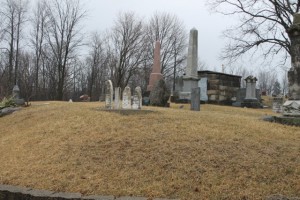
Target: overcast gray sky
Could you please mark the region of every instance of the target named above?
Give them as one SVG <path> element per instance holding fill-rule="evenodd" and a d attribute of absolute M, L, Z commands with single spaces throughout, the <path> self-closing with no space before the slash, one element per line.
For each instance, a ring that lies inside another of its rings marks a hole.
<path fill-rule="evenodd" d="M 185 24 L 187 32 L 194 27 L 198 30 L 198 49 L 199 59 L 204 61 L 208 65 L 210 69 L 214 69 L 221 70 L 222 61 L 218 58 L 222 48 L 225 44 L 224 38 L 220 37 L 223 30 L 234 24 L 234 19 L 229 17 L 224 16 L 215 13 L 211 13 L 205 4 L 205 0 L 84 0 L 88 13 L 88 17 L 85 24 L 88 32 L 97 31 L 104 31 L 112 26 L 117 15 L 121 11 L 133 11 L 142 17 L 148 19 L 156 11 L 161 11 L 176 14 Z"/>

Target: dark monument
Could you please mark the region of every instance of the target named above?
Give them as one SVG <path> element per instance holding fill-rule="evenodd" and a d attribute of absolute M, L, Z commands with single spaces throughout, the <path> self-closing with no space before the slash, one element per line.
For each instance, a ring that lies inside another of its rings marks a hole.
<path fill-rule="evenodd" d="M 24 99 L 21 99 L 20 96 L 20 90 L 18 86 L 19 85 L 15 85 L 12 92 L 13 100 L 16 105 L 24 105 L 25 103 Z"/>
<path fill-rule="evenodd" d="M 200 87 L 196 87 L 198 88 L 193 88 L 191 94 L 191 110 L 196 111 L 200 111 Z"/>
<path fill-rule="evenodd" d="M 292 65 L 289 71 L 288 70 L 289 92 L 289 96 L 288 101 L 285 102 L 283 106 L 283 115 L 286 116 L 299 117 L 300 115 L 300 14 L 298 13 L 293 16 L 295 17 L 294 18 L 293 25 L 289 28 L 288 32 L 291 42 L 291 52 L 290 50 L 291 58 L 291 65 Z"/>
<path fill-rule="evenodd" d="M 246 83 L 246 96 L 242 103 L 241 104 L 242 107 L 253 108 L 260 108 L 264 107 L 262 105 L 256 97 L 256 84 L 257 78 L 252 76 L 249 76 L 245 79 Z"/>

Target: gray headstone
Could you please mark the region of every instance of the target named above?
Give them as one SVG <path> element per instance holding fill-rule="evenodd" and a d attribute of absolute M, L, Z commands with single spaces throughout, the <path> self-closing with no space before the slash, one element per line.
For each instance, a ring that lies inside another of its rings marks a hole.
<path fill-rule="evenodd" d="M 249 76 L 245 79 L 246 83 L 246 95 L 245 99 L 257 99 L 256 96 L 256 81 L 257 81 L 256 77 L 250 76 Z"/>
<path fill-rule="evenodd" d="M 135 90 L 133 98 L 132 109 L 141 109 L 142 107 L 142 94 L 141 89 L 140 87 L 136 87 Z"/>
<path fill-rule="evenodd" d="M 114 105 L 114 109 L 120 109 L 120 102 L 121 92 L 121 88 L 120 87 L 116 87 L 115 90 L 115 96 Z"/>
<path fill-rule="evenodd" d="M 126 86 L 123 92 L 122 103 L 122 108 L 125 109 L 131 109 L 131 91 L 130 87 L 127 86 L 127 88 Z"/>
<path fill-rule="evenodd" d="M 236 102 L 241 102 L 245 99 L 246 95 L 246 88 L 239 88 L 241 89 L 237 90 L 236 95 Z M 260 89 L 256 89 L 256 97 L 260 102 L 261 98 Z"/>
<path fill-rule="evenodd" d="M 12 94 L 14 99 L 19 99 L 20 97 L 20 90 L 18 86 L 19 85 L 15 85 L 13 88 Z"/>
<path fill-rule="evenodd" d="M 200 88 L 200 100 L 203 101 L 208 101 L 207 88 L 207 77 L 203 78 L 201 78 L 201 79 L 198 83 L 198 84 Z"/>
<path fill-rule="evenodd" d="M 282 113 L 283 99 L 283 97 L 274 97 L 273 99 L 273 103 L 272 108 L 273 112 L 280 113 Z"/>
<path fill-rule="evenodd" d="M 17 105 L 23 105 L 25 104 L 25 100 L 21 98 L 20 97 L 20 90 L 18 86 L 19 85 L 15 85 L 12 92 L 13 98 L 14 103 Z"/>
<path fill-rule="evenodd" d="M 135 91 L 138 97 L 139 101 L 139 109 L 142 109 L 143 99 L 142 95 L 142 91 L 141 86 L 140 88 L 139 86 L 135 88 Z"/>
<path fill-rule="evenodd" d="M 139 109 L 140 105 L 139 99 L 137 94 L 136 94 L 133 96 L 132 109 Z"/>
<path fill-rule="evenodd" d="M 113 107 L 112 105 L 113 103 L 113 87 L 112 82 L 113 81 L 109 80 L 107 81 L 106 82 L 105 100 L 105 108 L 110 109 L 114 108 Z"/>
<path fill-rule="evenodd" d="M 192 89 L 191 98 L 191 110 L 196 111 L 200 111 L 200 88 L 198 87 L 199 88 L 194 88 Z"/>

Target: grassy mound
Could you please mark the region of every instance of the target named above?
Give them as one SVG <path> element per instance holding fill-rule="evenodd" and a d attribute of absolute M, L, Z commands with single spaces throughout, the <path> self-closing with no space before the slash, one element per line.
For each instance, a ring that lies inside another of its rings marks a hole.
<path fill-rule="evenodd" d="M 280 194 L 288 196 L 300 196 L 300 128 L 271 123 L 259 119 L 265 115 L 273 115 L 270 110 L 257 110 L 209 105 L 201 105 L 201 112 L 188 111 L 188 105 L 179 110 L 180 105 L 173 105 L 169 108 L 142 107 L 152 112 L 125 115 L 117 112 L 107 112 L 101 109 L 105 106 L 100 103 L 71 103 L 57 102 L 41 103 L 35 102 L 31 107 L 25 108 L 15 114 L 0 118 L 0 183 L 58 191 L 78 192 L 89 194 L 159 197 L 191 199 L 260 199 L 273 194 Z"/>

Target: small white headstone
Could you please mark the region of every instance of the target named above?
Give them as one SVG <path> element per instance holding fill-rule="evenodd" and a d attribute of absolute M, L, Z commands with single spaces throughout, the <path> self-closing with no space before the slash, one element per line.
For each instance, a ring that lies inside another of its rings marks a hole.
<path fill-rule="evenodd" d="M 127 88 L 126 86 L 123 92 L 122 107 L 124 109 L 131 109 L 131 91 L 130 87 L 127 86 Z"/>
<path fill-rule="evenodd" d="M 142 93 L 141 86 L 140 88 L 139 86 L 135 88 L 135 91 L 138 98 L 139 104 L 138 110 L 139 109 L 143 108 L 142 107 Z"/>
<path fill-rule="evenodd" d="M 134 95 L 133 98 L 132 109 L 137 109 L 135 110 L 140 109 L 140 102 L 138 96 L 139 95 Z"/>
<path fill-rule="evenodd" d="M 121 89 L 120 87 L 116 87 L 115 90 L 115 98 L 114 105 L 114 109 L 120 109 L 120 103 Z"/>
<path fill-rule="evenodd" d="M 113 87 L 112 82 L 113 81 L 109 80 L 107 81 L 106 82 L 105 100 L 105 107 L 108 109 L 112 109 L 113 97 Z"/>

